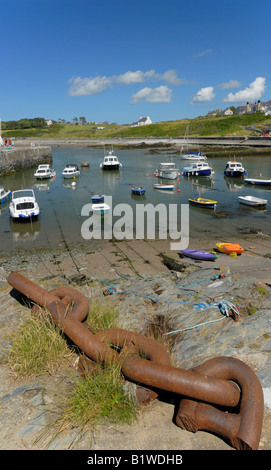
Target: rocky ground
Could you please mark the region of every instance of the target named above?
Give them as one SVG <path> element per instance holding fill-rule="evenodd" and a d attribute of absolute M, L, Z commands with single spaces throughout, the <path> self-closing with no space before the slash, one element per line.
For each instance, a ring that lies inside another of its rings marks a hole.
<path fill-rule="evenodd" d="M 264 418 L 259 450 L 269 450 L 271 446 L 271 328 L 270 305 L 271 279 L 271 237 L 260 235 L 239 240 L 246 251 L 236 258 L 220 254 L 214 262 L 197 262 L 179 256 L 176 252 L 171 252 L 167 241 L 139 241 L 80 244 L 27 251 L 18 249 L 10 253 L 0 253 L 0 325 L 1 329 L 0 350 L 3 358 L 11 346 L 7 335 L 10 329 L 15 329 L 30 314 L 29 310 L 10 295 L 11 287 L 6 281 L 7 274 L 19 270 L 23 275 L 49 290 L 60 285 L 71 285 L 92 298 L 111 303 L 119 309 L 121 328 L 146 334 L 157 325 L 167 333 L 166 337 L 173 341 L 172 360 L 176 367 L 188 369 L 201 364 L 210 358 L 223 355 L 238 358 L 251 367 L 257 375 L 262 385 L 265 403 Z M 56 391 L 69 385 L 70 378 L 61 371 L 57 375 L 26 380 L 16 380 L 4 364 L 0 362 L 0 449 L 13 450 L 69 449 L 101 451 L 132 450 L 178 451 L 183 450 L 233 450 L 231 446 L 218 437 L 202 431 L 193 434 L 178 427 L 174 421 L 176 398 L 166 394 L 140 410 L 138 420 L 133 426 L 100 424 L 94 431 L 76 440 L 77 432 L 74 428 L 64 436 L 57 436 L 50 440 L 50 430 L 44 433 L 51 418 L 51 410 Z M 224 300 L 232 302 L 239 310 L 239 322 L 222 314 L 216 304 Z M 214 248 L 212 240 L 204 240 L 201 245 L 208 251 Z M 103 295 L 108 287 L 116 287 L 119 292 L 109 296 Z"/>

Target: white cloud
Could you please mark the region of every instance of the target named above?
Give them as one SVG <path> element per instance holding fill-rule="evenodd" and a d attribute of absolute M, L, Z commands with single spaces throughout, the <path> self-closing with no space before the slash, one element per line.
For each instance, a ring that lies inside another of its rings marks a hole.
<path fill-rule="evenodd" d="M 70 96 L 83 96 L 101 93 L 103 91 L 108 87 L 112 86 L 112 78 L 104 76 L 102 77 L 98 76 L 94 78 L 83 78 L 79 77 L 69 80 L 72 84 L 68 92 Z"/>
<path fill-rule="evenodd" d="M 131 103 L 134 104 L 138 103 L 142 101 L 148 102 L 151 103 L 162 103 L 171 102 L 172 94 L 172 90 L 167 87 L 168 86 L 161 86 L 154 89 L 147 87 L 146 87 L 142 89 L 138 92 L 132 95 L 131 99 Z"/>
<path fill-rule="evenodd" d="M 195 102 L 207 102 L 211 100 L 216 96 L 214 92 L 214 88 L 212 87 L 206 87 L 200 89 L 193 98 L 192 100 L 193 104 Z"/>
<path fill-rule="evenodd" d="M 83 96 L 95 94 L 99 94 L 106 89 L 115 85 L 127 85 L 127 86 L 138 83 L 142 83 L 152 79 L 152 80 L 163 81 L 172 85 L 189 84 L 186 80 L 178 78 L 176 71 L 172 69 L 167 71 L 162 74 L 156 73 L 155 70 L 150 70 L 146 72 L 138 70 L 134 72 L 132 71 L 128 71 L 123 74 L 112 76 L 101 76 L 85 78 L 78 77 L 72 78 L 69 82 L 71 85 L 68 92 L 69 96 Z M 163 92 L 163 87 L 160 93 L 161 95 Z"/>
<path fill-rule="evenodd" d="M 152 77 L 155 75 L 155 71 L 151 70 L 147 72 L 143 72 L 139 70 L 135 72 L 129 71 L 125 73 L 118 76 L 113 77 L 114 81 L 118 83 L 123 83 L 121 84 L 129 85 L 134 83 L 143 82 Z"/>
<path fill-rule="evenodd" d="M 227 82 L 225 82 L 219 85 L 220 88 L 225 89 L 233 88 L 237 88 L 241 86 L 241 82 L 240 82 L 236 80 L 230 80 Z"/>
<path fill-rule="evenodd" d="M 267 80 L 263 77 L 257 77 L 249 86 L 243 90 L 238 91 L 236 94 L 230 93 L 228 94 L 226 98 L 223 99 L 224 102 L 230 102 L 234 103 L 239 102 L 245 102 L 254 101 L 260 99 L 265 90 L 265 80 Z"/>
<path fill-rule="evenodd" d="M 195 54 L 195 57 L 201 57 L 203 56 L 212 54 L 212 49 L 208 49 L 206 50 L 205 50 L 199 53 Z"/>

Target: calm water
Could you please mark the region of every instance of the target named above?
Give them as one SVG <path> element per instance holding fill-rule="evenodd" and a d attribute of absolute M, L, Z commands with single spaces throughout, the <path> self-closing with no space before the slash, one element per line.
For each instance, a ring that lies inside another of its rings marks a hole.
<path fill-rule="evenodd" d="M 178 181 L 174 181 L 175 191 L 160 191 L 153 189 L 154 182 L 163 182 L 154 177 L 154 173 L 160 162 L 165 161 L 171 152 L 162 152 L 154 154 L 146 150 L 134 150 L 124 149 L 115 151 L 124 167 L 118 172 L 102 172 L 99 167 L 104 157 L 104 149 L 69 147 L 53 147 L 53 167 L 57 173 L 55 180 L 49 182 L 35 180 L 34 175 L 35 168 L 25 170 L 10 176 L 0 178 L 0 184 L 11 191 L 24 188 L 33 188 L 41 210 L 39 220 L 32 222 L 15 222 L 10 219 L 8 205 L 0 205 L 0 227 L 1 251 L 12 250 L 17 247 L 45 246 L 59 244 L 64 238 L 67 243 L 84 240 L 81 235 L 81 226 L 86 217 L 81 217 L 81 210 L 84 205 L 91 202 L 91 194 L 104 194 L 112 197 L 113 207 L 121 203 L 130 204 L 135 215 L 135 205 L 151 203 L 155 206 L 160 203 L 167 204 L 188 204 L 188 198 L 199 196 L 216 200 L 218 204 L 215 212 L 205 209 L 189 207 L 189 230 L 191 238 L 198 237 L 200 233 L 205 237 L 217 237 L 219 241 L 226 240 L 230 241 L 235 236 L 240 235 L 240 230 L 257 229 L 270 234 L 271 189 L 262 187 L 252 187 L 244 184 L 240 179 L 234 178 L 225 180 L 223 171 L 228 158 L 210 158 L 209 162 L 215 172 L 213 179 L 205 178 L 188 178 L 180 176 Z M 271 178 L 270 157 L 244 157 L 240 159 L 248 173 L 248 177 L 258 178 L 260 174 L 267 178 Z M 64 180 L 61 173 L 67 163 L 77 163 L 81 168 L 81 161 L 90 161 L 91 167 L 82 170 L 80 177 L 75 180 Z M 257 209 L 239 204 L 238 195 L 254 195 L 268 200 L 267 209 Z M 141 197 L 131 195 L 131 187 L 139 185 L 146 188 L 145 196 Z M 173 155 L 172 159 L 180 169 L 191 164 Z M 180 209 L 178 209 L 179 225 L 180 229 Z M 113 222 L 121 218 L 113 217 Z M 72 186 L 72 181 L 76 181 L 76 185 Z"/>

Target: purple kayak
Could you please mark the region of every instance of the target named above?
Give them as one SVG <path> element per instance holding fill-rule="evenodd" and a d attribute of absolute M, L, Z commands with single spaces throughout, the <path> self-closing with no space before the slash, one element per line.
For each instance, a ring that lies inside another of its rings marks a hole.
<path fill-rule="evenodd" d="M 184 249 L 183 249 L 181 252 L 183 255 L 193 259 L 204 260 L 211 261 L 216 259 L 218 257 L 214 254 L 210 253 L 203 250 Z"/>

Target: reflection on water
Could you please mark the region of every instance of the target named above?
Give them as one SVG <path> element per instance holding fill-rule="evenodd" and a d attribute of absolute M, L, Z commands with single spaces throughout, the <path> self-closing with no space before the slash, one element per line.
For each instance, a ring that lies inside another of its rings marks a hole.
<path fill-rule="evenodd" d="M 48 181 L 37 181 L 34 176 L 35 168 L 27 169 L 2 178 L 0 184 L 12 191 L 20 189 L 33 188 L 41 211 L 38 221 L 27 222 L 19 225 L 10 220 L 8 204 L 0 206 L 0 233 L 2 250 L 8 250 L 18 246 L 31 247 L 58 244 L 65 238 L 66 243 L 82 241 L 81 227 L 86 217 L 81 216 L 82 206 L 91 203 L 91 196 L 95 194 L 104 194 L 112 197 L 112 209 L 124 203 L 130 206 L 134 215 L 138 204 L 147 205 L 172 204 L 177 206 L 179 224 L 181 205 L 188 204 L 188 198 L 204 197 L 218 201 L 215 211 L 189 206 L 189 231 L 192 238 L 201 235 L 209 237 L 214 236 L 226 241 L 239 234 L 241 229 L 258 226 L 265 233 L 270 233 L 271 187 L 245 185 L 241 178 L 224 178 L 224 170 L 228 157 L 210 159 L 210 163 L 215 171 L 213 178 L 192 177 L 186 178 L 181 175 L 174 182 L 174 191 L 154 189 L 154 183 L 164 181 L 154 175 L 158 164 L 171 155 L 170 151 L 155 153 L 145 150 L 119 149 L 116 153 L 123 165 L 121 171 L 103 172 L 99 166 L 104 156 L 104 149 L 72 147 L 53 147 L 53 166 L 56 172 L 56 179 Z M 270 161 L 269 157 L 257 157 L 245 157 L 240 160 L 247 171 L 248 177 L 255 178 L 262 174 L 264 178 L 271 178 Z M 264 211 L 239 204 L 238 196 L 252 195 L 269 200 Z M 81 175 L 75 179 L 67 180 L 62 177 L 62 171 L 70 160 L 81 168 Z M 147 189 L 144 196 L 138 196 L 131 193 L 131 186 L 142 186 Z M 181 169 L 183 165 L 176 153 L 171 159 Z M 81 167 L 82 161 L 90 161 L 90 167 Z M 120 216 L 113 216 L 113 225 L 119 221 Z"/>

